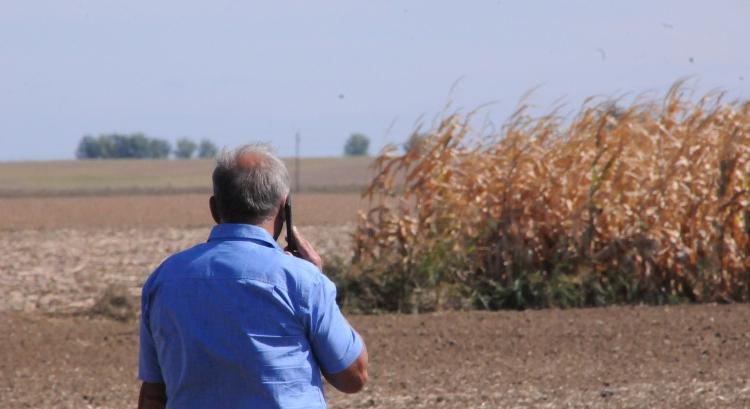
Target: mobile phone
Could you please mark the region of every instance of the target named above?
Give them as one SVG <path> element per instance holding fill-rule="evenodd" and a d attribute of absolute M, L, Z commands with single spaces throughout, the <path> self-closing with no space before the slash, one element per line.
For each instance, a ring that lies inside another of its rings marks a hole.
<path fill-rule="evenodd" d="M 298 257 L 299 252 L 295 238 L 293 234 L 292 213 L 292 207 L 291 194 L 287 198 L 285 205 L 285 212 L 286 236 L 289 251 L 294 255 Z"/>

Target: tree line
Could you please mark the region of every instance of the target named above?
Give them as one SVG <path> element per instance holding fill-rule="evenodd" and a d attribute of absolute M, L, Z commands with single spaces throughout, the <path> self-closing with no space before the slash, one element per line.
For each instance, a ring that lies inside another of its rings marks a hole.
<path fill-rule="evenodd" d="M 113 133 L 111 134 L 103 134 L 96 137 L 87 135 L 80 140 L 76 152 L 76 158 L 81 159 L 151 159 L 168 158 L 170 154 L 179 159 L 189 159 L 194 157 L 203 158 L 213 158 L 218 152 L 217 146 L 207 138 L 196 142 L 188 138 L 179 138 L 174 147 L 168 140 L 149 137 L 141 133 L 125 134 Z"/>
<path fill-rule="evenodd" d="M 75 153 L 78 159 L 163 159 L 172 156 L 179 159 L 202 158 L 214 158 L 218 152 L 217 146 L 211 141 L 207 139 L 203 139 L 197 142 L 188 138 L 179 138 L 174 145 L 166 139 L 149 137 L 142 133 L 123 134 L 119 133 L 110 133 L 97 136 L 86 135 L 81 138 Z M 349 156 L 367 156 L 370 140 L 366 135 L 359 133 L 352 133 L 344 145 L 344 155 Z M 411 140 L 404 145 L 407 151 L 408 146 L 419 141 Z M 419 136 L 412 136 L 412 139 L 419 138 Z"/>

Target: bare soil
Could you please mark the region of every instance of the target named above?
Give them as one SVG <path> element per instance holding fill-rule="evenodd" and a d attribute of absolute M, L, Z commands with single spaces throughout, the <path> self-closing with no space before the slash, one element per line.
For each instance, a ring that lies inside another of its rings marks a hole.
<path fill-rule="evenodd" d="M 665 307 L 616 307 L 595 309 L 506 312 L 448 312 L 418 315 L 350 316 L 351 323 L 365 336 L 371 358 L 371 381 L 364 392 L 351 396 L 328 390 L 331 408 L 666 408 L 750 408 L 750 305 L 700 305 Z M 0 200 L 0 408 L 134 408 L 139 383 L 136 377 L 138 338 L 136 320 L 121 322 L 93 313 L 113 288 L 124 289 L 125 298 L 135 299 L 146 276 L 168 255 L 206 239 L 210 225 L 205 194 L 164 194 L 153 196 L 122 194 L 126 180 L 109 196 L 63 197 L 36 197 L 28 192 L 93 186 L 90 165 L 108 173 L 102 186 L 113 186 L 110 179 L 120 174 L 123 165 L 75 163 L 59 181 L 51 179 L 61 167 L 32 164 L 0 170 L 0 188 L 17 189 L 25 193 Z M 357 193 L 302 194 L 295 197 L 295 214 L 304 234 L 327 256 L 347 257 L 352 224 L 362 203 Z M 208 165 L 197 163 L 196 178 L 203 178 Z M 320 184 L 326 182 L 327 163 L 321 162 Z M 138 169 L 144 162 L 125 165 Z M 191 179 L 185 185 L 202 184 Z M 349 183 L 345 177 L 334 183 Z"/>
<path fill-rule="evenodd" d="M 366 338 L 371 358 L 370 383 L 361 394 L 347 395 L 328 390 L 328 400 L 331 408 L 552 408 L 569 407 L 592 408 L 750 408 L 750 385 L 748 381 L 750 366 L 750 308 L 746 305 L 705 305 L 672 307 L 621 307 L 561 311 L 557 310 L 514 312 L 456 312 L 414 315 L 350 316 L 351 322 Z M 136 377 L 138 338 L 136 321 L 125 323 L 87 316 L 2 312 L 0 316 L 0 408 L 122 408 L 135 406 L 138 384 Z"/>

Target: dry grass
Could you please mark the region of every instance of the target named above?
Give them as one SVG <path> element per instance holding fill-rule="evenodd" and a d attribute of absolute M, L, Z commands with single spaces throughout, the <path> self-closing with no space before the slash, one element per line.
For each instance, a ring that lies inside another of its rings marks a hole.
<path fill-rule="evenodd" d="M 522 108 L 496 135 L 480 135 L 470 127 L 470 116 L 453 115 L 446 118 L 424 142 L 402 156 L 386 151 L 375 161 L 378 173 L 366 194 L 377 206 L 362 216 L 356 236 L 356 263 L 365 276 L 390 284 L 402 308 L 414 294 L 411 290 L 456 285 L 469 289 L 475 305 L 492 308 L 555 305 L 595 305 L 612 302 L 743 301 L 750 300 L 750 210 L 748 199 L 750 183 L 750 102 L 724 102 L 720 95 L 709 95 L 694 104 L 679 83 L 660 101 L 641 101 L 621 110 L 608 103 L 586 105 L 570 122 L 553 115 L 531 119 Z"/>

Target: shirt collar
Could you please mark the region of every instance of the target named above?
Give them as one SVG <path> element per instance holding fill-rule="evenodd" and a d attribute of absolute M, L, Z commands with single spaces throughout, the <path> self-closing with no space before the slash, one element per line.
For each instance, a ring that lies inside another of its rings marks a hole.
<path fill-rule="evenodd" d="M 208 241 L 223 240 L 247 240 L 259 242 L 274 248 L 281 249 L 277 242 L 273 238 L 269 232 L 262 228 L 254 225 L 246 224 L 221 223 L 214 226 L 211 231 Z"/>

